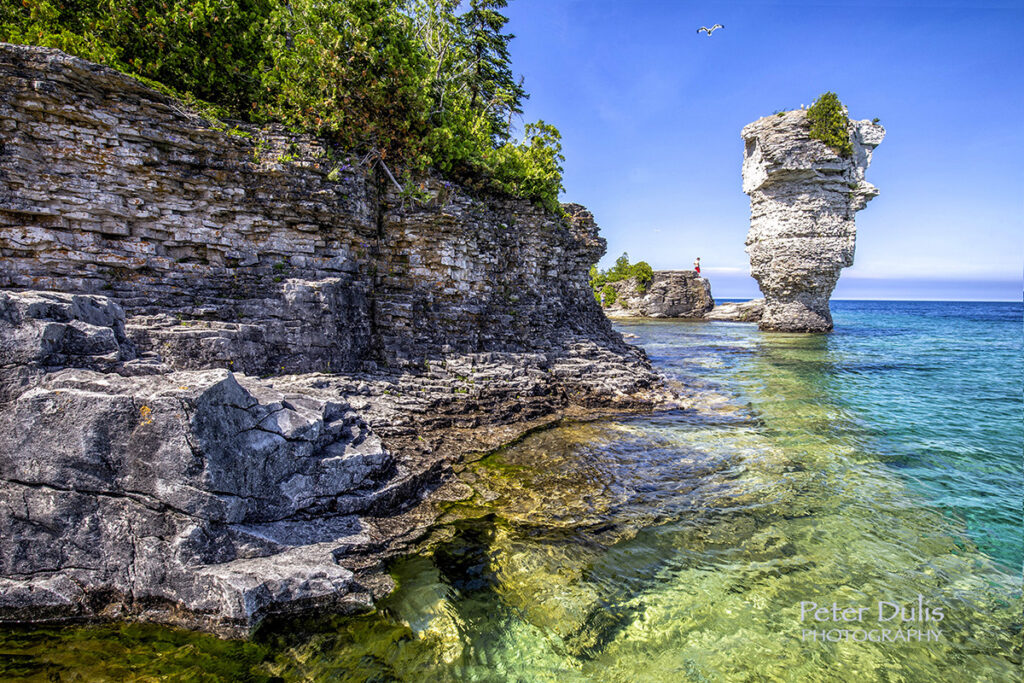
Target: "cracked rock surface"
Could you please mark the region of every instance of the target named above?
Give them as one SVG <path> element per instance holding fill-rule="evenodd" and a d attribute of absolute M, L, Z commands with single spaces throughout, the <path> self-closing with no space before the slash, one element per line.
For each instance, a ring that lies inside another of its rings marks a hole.
<path fill-rule="evenodd" d="M 796 110 L 760 119 L 744 127 L 743 191 L 750 196 L 751 221 L 746 243 L 753 277 L 757 280 L 765 300 L 760 329 L 793 332 L 825 332 L 832 329 L 829 299 L 842 269 L 853 264 L 856 235 L 855 216 L 879 191 L 864 178 L 875 147 L 883 141 L 885 128 L 868 120 L 850 121 L 848 128 L 853 149 L 851 157 L 843 157 L 821 141 L 810 138 L 806 111 Z"/>
<path fill-rule="evenodd" d="M 731 302 L 716 305 L 714 309 L 705 314 L 704 318 L 708 320 L 739 322 L 759 322 L 763 314 L 765 299 L 755 299 L 744 302 Z"/>

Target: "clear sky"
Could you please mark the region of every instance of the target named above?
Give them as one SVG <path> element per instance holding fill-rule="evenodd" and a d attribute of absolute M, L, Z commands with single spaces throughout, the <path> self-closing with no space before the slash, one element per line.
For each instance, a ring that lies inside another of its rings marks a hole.
<path fill-rule="evenodd" d="M 888 131 L 866 176 L 882 193 L 857 215 L 858 238 L 855 265 L 844 271 L 835 298 L 980 299 L 1021 300 L 1024 253 L 1024 0 L 961 2 L 798 1 L 692 2 L 681 0 L 512 0 L 507 8 L 513 63 L 530 93 L 524 120 L 544 119 L 561 129 L 565 156 L 565 199 L 591 208 L 609 245 L 603 268 L 623 252 L 658 269 L 689 268 L 699 255 L 717 298 L 757 296 L 743 245 L 749 222 L 749 199 L 741 192 L 742 126 L 774 111 L 808 105 L 823 91 L 835 91 L 856 119 L 879 117 Z M 695 29 L 724 23 L 710 38 Z"/>

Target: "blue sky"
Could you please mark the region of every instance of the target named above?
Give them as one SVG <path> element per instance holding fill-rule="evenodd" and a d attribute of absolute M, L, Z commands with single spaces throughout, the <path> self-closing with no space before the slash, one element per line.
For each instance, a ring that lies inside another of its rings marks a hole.
<path fill-rule="evenodd" d="M 565 200 L 582 203 L 593 211 L 609 244 L 603 267 L 624 251 L 659 268 L 688 268 L 699 254 L 717 297 L 757 296 L 757 285 L 749 276 L 744 240 L 749 223 L 749 199 L 741 192 L 742 127 L 757 118 L 812 102 L 823 91 L 835 90 L 855 119 L 879 117 L 888 132 L 866 176 L 882 193 L 857 215 L 858 239 L 855 265 L 843 272 L 836 298 L 1021 299 L 1024 237 L 1024 2 L 711 2 L 595 0 L 512 0 L 507 10 L 514 69 L 526 78 L 525 120 L 545 119 L 561 129 L 565 156 Z M 718 22 L 726 26 L 709 38 L 695 29 Z"/>

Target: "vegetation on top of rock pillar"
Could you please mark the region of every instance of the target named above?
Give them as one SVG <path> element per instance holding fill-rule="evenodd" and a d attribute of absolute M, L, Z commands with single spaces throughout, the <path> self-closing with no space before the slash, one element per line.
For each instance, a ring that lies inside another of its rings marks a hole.
<path fill-rule="evenodd" d="M 281 121 L 297 132 L 313 133 L 352 153 L 384 161 L 397 176 L 434 169 L 473 188 L 492 190 L 535 201 L 559 215 L 562 178 L 560 135 L 556 128 L 542 121 L 525 125 L 521 139 L 514 134 L 513 123 L 528 95 L 512 72 L 508 45 L 514 36 L 503 32 L 508 19 L 500 12 L 508 0 L 471 0 L 460 14 L 460 0 L 93 0 L 0 0 L 0 41 L 54 47 L 119 70 L 180 99 L 209 116 L 238 117 L 254 122 Z"/>
<path fill-rule="evenodd" d="M 639 292 L 646 292 L 648 286 L 653 278 L 653 268 L 647 263 L 643 261 L 636 263 L 632 268 L 632 277 L 636 278 L 638 285 Z"/>
<path fill-rule="evenodd" d="M 853 150 L 848 129 L 849 121 L 847 111 L 835 93 L 830 91 L 821 95 L 807 111 L 807 118 L 811 125 L 810 132 L 810 137 L 820 140 L 844 157 L 851 157 Z"/>

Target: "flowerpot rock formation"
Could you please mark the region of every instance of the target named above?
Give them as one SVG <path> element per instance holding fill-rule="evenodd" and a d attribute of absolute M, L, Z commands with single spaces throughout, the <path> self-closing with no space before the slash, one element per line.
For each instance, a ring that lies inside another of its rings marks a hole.
<path fill-rule="evenodd" d="M 855 216 L 879 191 L 864 178 L 875 147 L 884 139 L 884 127 L 867 120 L 849 122 L 848 129 L 853 152 L 846 158 L 820 140 L 811 138 L 806 110 L 796 110 L 762 118 L 744 127 L 743 191 L 750 196 L 751 222 L 746 242 L 752 273 L 766 299 L 760 329 L 791 332 L 827 332 L 833 327 L 828 303 L 842 269 L 853 264 L 856 235 Z"/>

